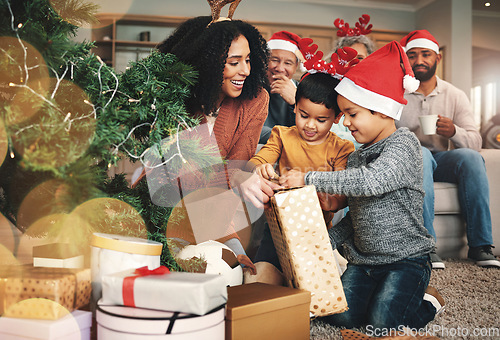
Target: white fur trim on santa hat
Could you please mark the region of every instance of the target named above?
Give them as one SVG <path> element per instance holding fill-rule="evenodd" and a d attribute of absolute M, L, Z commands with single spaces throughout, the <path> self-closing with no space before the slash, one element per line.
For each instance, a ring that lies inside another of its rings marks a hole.
<path fill-rule="evenodd" d="M 418 38 L 408 42 L 404 48 L 405 52 L 408 52 L 410 49 L 415 48 L 425 48 L 430 49 L 439 54 L 439 48 L 438 44 L 428 39 L 422 38 Z"/>
<path fill-rule="evenodd" d="M 418 90 L 420 83 L 421 82 L 414 77 L 410 75 L 406 74 L 403 78 L 403 88 L 407 91 L 411 93 L 412 93 Z"/>
<path fill-rule="evenodd" d="M 352 80 L 344 76 L 344 77 L 335 88 L 338 93 L 354 103 L 367 109 L 384 114 L 397 120 L 400 118 L 404 105 L 388 97 L 376 93 L 356 85 Z"/>
<path fill-rule="evenodd" d="M 297 45 L 289 41 L 277 39 L 272 39 L 267 42 L 268 48 L 271 50 L 277 49 L 289 51 L 293 53 L 294 53 L 298 50 L 299 50 Z"/>

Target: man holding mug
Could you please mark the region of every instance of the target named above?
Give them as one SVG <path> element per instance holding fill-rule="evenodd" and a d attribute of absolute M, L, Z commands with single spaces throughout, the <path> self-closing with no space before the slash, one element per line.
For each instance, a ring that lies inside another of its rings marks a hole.
<path fill-rule="evenodd" d="M 406 126 L 417 135 L 423 147 L 424 165 L 424 225 L 432 236 L 437 237 L 433 228 L 434 212 L 434 192 L 433 181 L 453 183 L 457 184 L 461 211 L 467 225 L 467 236 L 469 248 L 468 257 L 476 262 L 479 266 L 500 267 L 500 262 L 492 253 L 492 226 L 489 203 L 489 187 L 484 160 L 479 153 L 482 145 L 482 139 L 474 121 L 470 103 L 465 93 L 449 83 L 436 76 L 436 68 L 442 57 L 436 40 L 427 30 L 417 30 L 410 33 L 400 41 L 405 49 L 414 73 L 420 84 L 417 91 L 405 94 L 408 103 L 405 107 L 400 121 L 396 121 L 397 127 Z M 424 134 L 419 121 L 419 116 L 438 115 L 435 134 Z M 444 268 L 444 264 L 434 251 L 431 256 L 433 268 Z"/>

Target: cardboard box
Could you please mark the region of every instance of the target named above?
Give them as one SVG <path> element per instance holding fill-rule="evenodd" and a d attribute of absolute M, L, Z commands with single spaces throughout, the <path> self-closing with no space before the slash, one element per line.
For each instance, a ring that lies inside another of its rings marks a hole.
<path fill-rule="evenodd" d="M 195 339 L 212 340 L 224 340 L 224 307 L 222 306 L 202 316 L 190 314 L 121 306 L 103 305 L 100 300 L 96 311 L 97 329 L 97 338 L 100 340 L 131 340 L 160 339 L 191 340 Z"/>
<path fill-rule="evenodd" d="M 43 320 L 0 317 L 0 339 L 5 340 L 33 339 L 34 340 L 61 340 L 74 339 L 89 340 L 92 320 L 92 312 L 77 310 L 57 320 Z"/>
<path fill-rule="evenodd" d="M 63 243 L 53 243 L 34 247 L 33 248 L 33 266 L 36 267 L 68 268 L 83 268 L 84 264 L 84 256 L 75 251 L 74 247 L 72 245 Z"/>
<path fill-rule="evenodd" d="M 0 267 L 0 312 L 4 317 L 54 320 L 63 317 L 73 310 L 86 305 L 90 302 L 91 288 L 91 276 L 90 269 L 75 269 L 34 267 L 30 265 Z"/>
<path fill-rule="evenodd" d="M 226 307 L 226 321 L 225 325 L 226 333 L 225 340 L 266 340 L 285 339 L 289 340 L 298 339 L 310 339 L 310 318 L 309 309 L 311 294 L 307 291 L 287 287 L 270 285 L 262 283 L 251 283 L 238 286 L 228 287 L 228 301 Z"/>
<path fill-rule="evenodd" d="M 103 296 L 99 303 L 106 305 L 120 305 L 169 311 L 174 311 L 202 315 L 226 303 L 227 297 L 226 281 L 222 275 L 213 274 L 178 272 L 171 272 L 167 274 L 142 276 L 135 276 L 133 269 L 105 276 L 102 279 Z"/>
<path fill-rule="evenodd" d="M 347 310 L 347 305 L 338 269 L 338 264 L 333 251 L 315 187 L 309 185 L 304 187 L 287 189 L 276 193 L 272 198 L 270 208 L 266 208 L 266 216 L 283 272 L 290 287 L 303 289 L 311 292 L 311 301 L 310 312 L 315 316 L 326 316 Z"/>

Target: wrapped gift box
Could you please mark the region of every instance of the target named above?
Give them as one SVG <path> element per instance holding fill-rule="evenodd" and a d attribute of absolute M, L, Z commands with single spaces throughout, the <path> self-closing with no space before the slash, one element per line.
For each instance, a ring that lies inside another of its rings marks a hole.
<path fill-rule="evenodd" d="M 226 308 L 225 340 L 251 340 L 255 339 L 264 340 L 286 339 L 290 340 L 309 339 L 310 335 L 310 320 L 309 307 L 311 299 L 311 292 L 292 288 L 261 283 L 251 283 L 237 286 L 228 287 L 228 300 Z"/>
<path fill-rule="evenodd" d="M 70 268 L 83 268 L 84 264 L 84 256 L 76 251 L 72 245 L 64 243 L 52 243 L 54 244 L 49 244 L 33 247 L 33 267 L 38 267 Z"/>
<path fill-rule="evenodd" d="M 62 340 L 73 339 L 90 340 L 90 332 L 92 320 L 92 312 L 77 310 L 57 320 L 45 320 L 25 319 L 4 317 L 0 317 L 0 339 L 5 340 L 33 339 L 34 340 Z"/>
<path fill-rule="evenodd" d="M 33 267 L 29 265 L 0 267 L 0 314 L 6 317 L 56 320 L 72 311 L 89 303 L 91 294 L 90 269 L 74 269 Z"/>
<path fill-rule="evenodd" d="M 202 316 L 198 315 L 122 306 L 104 305 L 100 300 L 96 311 L 97 331 L 97 336 L 99 340 L 132 340 L 155 339 L 186 340 L 198 339 L 209 340 L 224 340 L 224 307 L 221 306 L 210 312 Z"/>
<path fill-rule="evenodd" d="M 91 242 L 91 262 L 92 284 L 92 293 L 93 305 L 101 298 L 102 294 L 101 279 L 105 275 L 146 266 L 150 269 L 154 269 L 160 266 L 160 258 L 163 248 L 162 243 L 140 238 L 119 235 L 100 233 L 94 233 Z"/>
<path fill-rule="evenodd" d="M 215 308 L 225 304 L 227 300 L 226 282 L 223 276 L 215 274 L 192 273 L 184 272 L 173 272 L 161 275 L 135 276 L 133 269 L 122 272 L 104 276 L 102 281 L 103 293 L 100 303 L 105 304 L 125 305 L 135 307 L 154 309 L 168 311 L 174 311 L 202 315 Z M 133 278 L 133 286 L 124 283 Z M 129 302 L 133 300 L 133 305 Z"/>
<path fill-rule="evenodd" d="M 317 194 L 314 186 L 309 185 L 303 187 L 289 189 L 277 192 L 272 198 L 270 208 L 266 209 L 266 216 L 281 265 L 289 286 L 307 290 L 311 292 L 311 301 L 310 312 L 315 316 L 324 316 L 342 312 L 348 309 L 338 269 L 338 264 L 332 248 Z"/>

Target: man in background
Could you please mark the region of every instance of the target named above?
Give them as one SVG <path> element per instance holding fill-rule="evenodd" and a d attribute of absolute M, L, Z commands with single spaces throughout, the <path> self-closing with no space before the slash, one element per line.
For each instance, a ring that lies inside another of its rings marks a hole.
<path fill-rule="evenodd" d="M 405 49 L 415 76 L 421 82 L 416 92 L 404 94 L 408 102 L 399 121 L 396 122 L 397 127 L 405 126 L 415 133 L 421 142 L 424 162 L 424 225 L 432 236 L 437 238 L 433 227 L 434 213 L 434 189 L 433 182 L 445 182 L 457 184 L 460 207 L 467 226 L 466 231 L 469 249 L 467 256 L 480 266 L 500 268 L 500 261 L 492 254 L 492 226 L 489 202 L 489 185 L 484 160 L 478 151 L 482 148 L 482 140 L 473 118 L 470 102 L 464 92 L 436 76 L 436 68 L 442 58 L 437 40 L 427 30 L 417 30 L 410 33 L 400 41 Z M 438 115 L 436 135 L 425 135 L 421 130 L 418 117 L 431 114 Z M 444 264 L 435 251 L 431 254 L 432 268 L 444 268 Z"/>
<path fill-rule="evenodd" d="M 296 86 L 298 82 L 292 78 L 296 71 L 300 62 L 295 52 L 298 51 L 298 43 L 301 38 L 296 34 L 286 31 L 280 31 L 273 34 L 268 41 L 268 45 L 270 52 L 268 67 L 268 77 L 270 88 L 268 89 L 270 94 L 269 109 L 268 116 L 264 124 L 259 140 L 259 144 L 265 144 L 270 136 L 272 128 L 276 125 L 287 126 L 289 127 L 295 125 L 295 116 L 294 111 Z"/>

